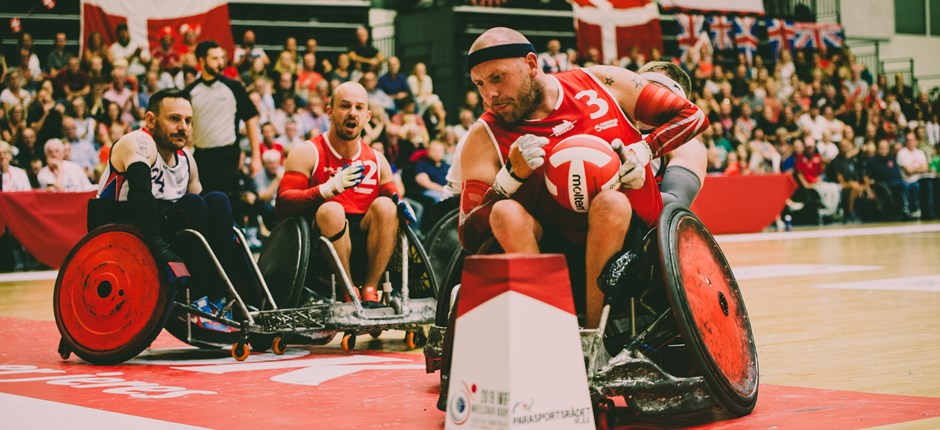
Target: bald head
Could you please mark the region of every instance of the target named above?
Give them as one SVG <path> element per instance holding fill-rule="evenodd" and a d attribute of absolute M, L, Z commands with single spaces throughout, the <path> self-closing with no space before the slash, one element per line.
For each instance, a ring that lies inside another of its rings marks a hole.
<path fill-rule="evenodd" d="M 358 139 L 364 126 L 371 119 L 371 112 L 368 107 L 368 96 L 364 87 L 357 82 L 347 82 L 338 86 L 334 91 L 327 109 L 327 113 L 331 120 L 331 133 L 334 133 L 336 138 L 345 141 L 352 141 Z"/>
<path fill-rule="evenodd" d="M 518 31 L 505 27 L 495 27 L 486 31 L 477 38 L 472 45 L 469 51 L 469 54 L 481 49 L 499 45 L 515 43 L 531 43 L 527 38 Z"/>
<path fill-rule="evenodd" d="M 335 107 L 336 103 L 343 100 L 349 101 L 353 103 L 359 102 L 366 103 L 368 102 L 368 95 L 365 88 L 360 84 L 356 82 L 345 82 L 336 87 L 332 95 L 330 102 L 330 107 Z"/>

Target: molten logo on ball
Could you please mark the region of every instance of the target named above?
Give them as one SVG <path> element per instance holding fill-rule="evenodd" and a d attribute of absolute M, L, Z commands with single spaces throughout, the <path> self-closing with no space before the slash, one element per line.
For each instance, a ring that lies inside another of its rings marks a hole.
<path fill-rule="evenodd" d="M 620 165 L 619 157 L 605 140 L 595 136 L 583 134 L 569 137 L 558 143 L 547 157 L 548 161 L 545 172 L 545 181 L 547 189 L 560 205 L 576 212 L 583 213 L 588 211 L 591 199 L 601 191 L 607 189 L 615 189 L 618 184 L 617 175 Z"/>

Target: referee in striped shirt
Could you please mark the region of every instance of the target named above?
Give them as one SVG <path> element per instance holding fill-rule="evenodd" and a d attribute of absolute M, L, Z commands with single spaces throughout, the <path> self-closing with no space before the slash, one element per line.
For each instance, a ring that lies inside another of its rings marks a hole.
<path fill-rule="evenodd" d="M 214 40 L 207 40 L 197 44 L 196 55 L 202 71 L 200 76 L 184 90 L 191 99 L 193 110 L 193 141 L 195 148 L 194 157 L 199 169 L 201 183 L 205 192 L 218 191 L 231 194 L 235 186 L 241 156 L 238 135 L 239 122 L 244 120 L 251 148 L 251 165 L 252 175 L 260 171 L 262 166 L 259 148 L 258 126 L 259 114 L 242 84 L 221 74 L 226 64 L 225 52 Z"/>

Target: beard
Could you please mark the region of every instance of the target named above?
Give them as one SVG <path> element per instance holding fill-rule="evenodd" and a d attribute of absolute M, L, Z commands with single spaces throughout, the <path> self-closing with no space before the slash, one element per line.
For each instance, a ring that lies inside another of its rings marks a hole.
<path fill-rule="evenodd" d="M 189 139 L 185 134 L 177 134 L 161 130 L 159 124 L 153 130 L 152 134 L 158 149 L 173 150 L 179 150 L 186 146 Z M 182 143 L 178 143 L 177 138 L 181 138 L 183 139 Z"/>
<path fill-rule="evenodd" d="M 495 112 L 506 124 L 515 124 L 530 116 L 539 106 L 544 101 L 544 85 L 540 82 L 527 76 L 526 80 L 523 84 L 518 98 L 515 102 L 515 109 L 509 111 L 499 112 Z"/>
<path fill-rule="evenodd" d="M 335 128 L 337 136 L 346 141 L 350 141 L 358 139 L 361 135 L 363 124 L 359 122 L 354 119 L 347 119 L 342 122 L 338 124 Z M 346 124 L 349 123 L 355 123 L 355 126 L 353 126 L 352 130 L 348 130 Z"/>

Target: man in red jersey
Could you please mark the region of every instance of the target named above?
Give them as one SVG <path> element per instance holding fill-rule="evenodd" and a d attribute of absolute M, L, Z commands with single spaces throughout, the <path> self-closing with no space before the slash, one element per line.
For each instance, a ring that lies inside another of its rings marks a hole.
<path fill-rule="evenodd" d="M 370 120 L 367 92 L 360 84 L 349 82 L 336 87 L 326 111 L 332 121 L 328 133 L 320 135 L 293 149 L 285 161 L 285 173 L 279 186 L 275 209 L 279 216 L 314 215 L 313 225 L 321 235 L 333 242 L 347 275 L 352 280 L 350 266 L 352 251 L 367 261 L 364 281 L 360 293 L 365 306 L 376 306 L 378 302 L 377 285 L 391 257 L 396 243 L 399 224 L 396 207 L 397 194 L 390 166 L 384 156 L 362 142 L 360 137 L 363 126 Z M 352 243 L 358 240 L 364 243 L 354 249 Z"/>
<path fill-rule="evenodd" d="M 703 112 L 690 102 L 659 86 L 651 85 L 634 73 L 618 67 L 598 66 L 550 75 L 544 74 L 538 66 L 537 54 L 529 41 L 517 31 L 506 28 L 493 28 L 481 35 L 470 48 L 467 67 L 471 78 L 490 109 L 470 130 L 460 156 L 463 183 L 460 213 L 460 236 L 463 247 L 474 253 L 487 238 L 494 237 L 506 253 L 537 253 L 541 251 L 583 249 L 586 328 L 598 326 L 604 295 L 596 282 L 605 264 L 626 246 L 631 247 L 657 220 L 664 204 L 648 164 L 652 158 L 659 157 L 684 143 L 708 127 L 708 121 Z M 608 141 L 621 155 L 620 190 L 605 190 L 595 196 L 586 215 L 573 212 L 558 205 L 544 189 L 541 168 L 546 152 L 563 139 L 577 134 L 590 134 Z M 634 126 L 637 121 L 656 127 L 645 139 Z M 569 258 L 569 270 L 579 263 Z"/>

